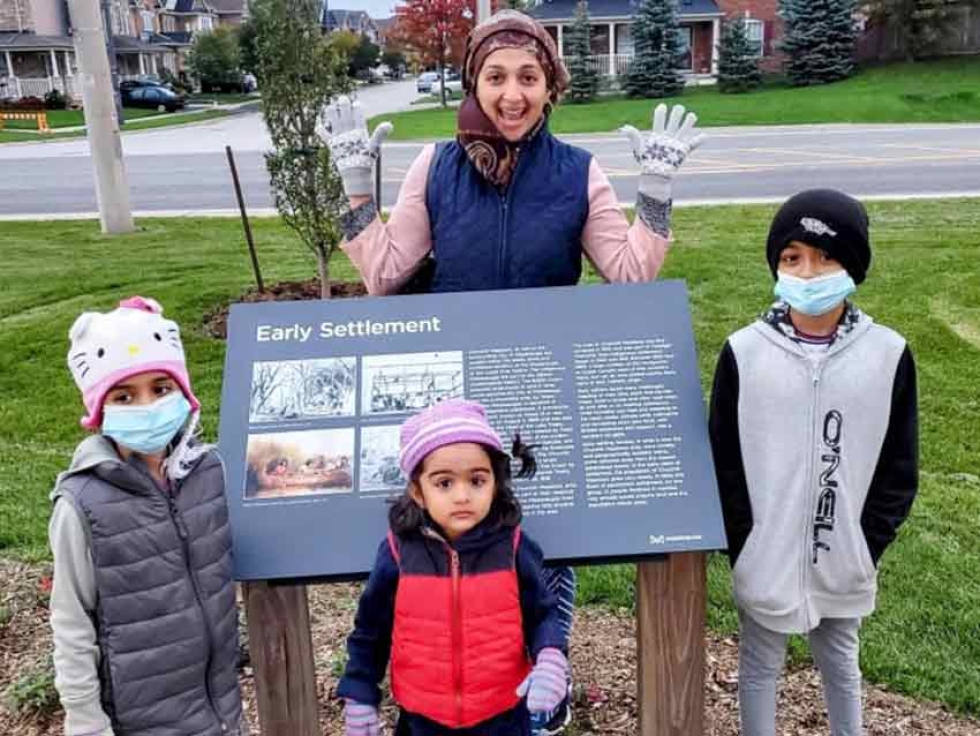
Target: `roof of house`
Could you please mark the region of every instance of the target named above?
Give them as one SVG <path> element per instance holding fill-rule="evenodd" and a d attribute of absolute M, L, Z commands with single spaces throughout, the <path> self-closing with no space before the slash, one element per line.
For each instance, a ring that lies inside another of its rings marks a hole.
<path fill-rule="evenodd" d="M 121 54 L 148 53 L 161 53 L 167 50 L 160 44 L 151 43 L 132 36 L 127 36 L 113 35 L 113 42 L 114 52 Z"/>
<path fill-rule="evenodd" d="M 362 27 L 366 25 L 374 23 L 366 11 L 360 10 L 329 9 L 325 2 L 321 14 L 321 25 L 328 30 L 345 27 Z"/>
<path fill-rule="evenodd" d="M 154 43 L 159 43 L 167 45 L 191 45 L 193 38 L 193 32 L 179 31 L 181 32 L 165 32 L 161 34 L 154 34 L 154 36 L 163 36 L 158 40 L 154 39 Z"/>
<path fill-rule="evenodd" d="M 39 35 L 29 32 L 0 32 L 0 48 L 7 50 L 70 50 L 74 48 L 74 40 L 69 36 L 59 36 Z"/>
<path fill-rule="evenodd" d="M 627 18 L 634 15 L 639 4 L 638 0 L 588 0 L 588 11 L 590 18 Z M 527 12 L 541 22 L 573 19 L 578 0 L 544 0 Z M 690 17 L 713 16 L 723 16 L 724 14 L 719 8 L 715 0 L 677 0 L 678 16 L 681 20 Z"/>
<path fill-rule="evenodd" d="M 208 4 L 213 10 L 219 14 L 244 14 L 246 11 L 246 0 L 208 0 Z"/>
<path fill-rule="evenodd" d="M 210 0 L 164 0 L 163 5 L 164 10 L 174 13 L 197 14 L 209 12 L 211 4 Z"/>

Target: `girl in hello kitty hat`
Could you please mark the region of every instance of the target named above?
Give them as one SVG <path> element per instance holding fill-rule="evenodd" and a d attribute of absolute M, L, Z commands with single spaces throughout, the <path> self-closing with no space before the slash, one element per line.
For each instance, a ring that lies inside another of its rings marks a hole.
<path fill-rule="evenodd" d="M 87 409 L 81 425 L 96 432 L 77 447 L 70 468 L 57 479 L 49 535 L 54 557 L 54 576 L 50 607 L 57 688 L 65 711 L 65 736 L 153 736 L 189 732 L 203 736 L 240 736 L 245 733 L 237 674 L 238 632 L 223 465 L 213 448 L 194 439 L 201 404 L 192 391 L 177 323 L 164 318 L 160 304 L 149 298 L 131 297 L 109 313 L 82 313 L 69 331 L 68 365 Z"/>

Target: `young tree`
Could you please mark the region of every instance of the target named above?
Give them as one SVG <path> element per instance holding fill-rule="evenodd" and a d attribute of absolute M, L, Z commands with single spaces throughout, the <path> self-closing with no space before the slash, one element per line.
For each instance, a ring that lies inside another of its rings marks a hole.
<path fill-rule="evenodd" d="M 634 17 L 633 33 L 634 45 L 634 58 L 627 71 L 625 85 L 628 96 L 658 98 L 679 94 L 683 90 L 684 82 L 678 67 L 682 50 L 675 4 L 675 0 L 642 0 Z"/>
<path fill-rule="evenodd" d="M 465 48 L 465 40 L 474 23 L 472 0 L 407 0 L 403 4 L 396 6 L 396 19 L 392 34 L 399 42 L 418 53 L 423 65 L 438 65 L 441 81 L 441 104 L 446 106 L 445 66 L 449 63 L 461 65 Z"/>
<path fill-rule="evenodd" d="M 724 93 L 740 93 L 749 91 L 760 86 L 762 81 L 762 75 L 759 67 L 755 49 L 749 41 L 744 22 L 737 17 L 726 20 L 723 26 L 719 47 L 718 70 L 718 80 L 719 90 Z"/>
<path fill-rule="evenodd" d="M 355 78 L 378 65 L 380 57 L 380 48 L 376 45 L 365 35 L 359 36 L 359 42 L 350 58 L 348 62 L 348 71 L 350 76 Z"/>
<path fill-rule="evenodd" d="M 844 79 L 852 75 L 855 69 L 854 56 L 857 32 L 854 16 L 857 0 L 780 0 L 780 14 L 785 24 L 785 36 L 780 48 L 787 54 L 786 70 L 792 84 L 799 86 L 826 83 Z"/>
<path fill-rule="evenodd" d="M 205 91 L 215 88 L 224 89 L 241 85 L 242 74 L 240 66 L 240 49 L 236 31 L 228 28 L 218 28 L 212 32 L 196 35 L 188 59 L 188 64 L 192 74 Z"/>
<path fill-rule="evenodd" d="M 257 75 L 259 67 L 257 45 L 256 25 L 247 20 L 239 26 L 237 35 L 239 48 L 241 70 Z"/>
<path fill-rule="evenodd" d="M 568 69 L 570 77 L 570 87 L 567 97 L 571 102 L 582 103 L 591 101 L 595 96 L 598 86 L 598 73 L 589 66 L 591 30 L 589 22 L 587 0 L 580 0 L 576 7 L 575 21 L 565 34 L 564 50 L 568 59 Z"/>
<path fill-rule="evenodd" d="M 330 296 L 329 262 L 341 239 L 337 219 L 346 206 L 346 199 L 328 149 L 316 132 L 321 112 L 333 96 L 349 91 L 350 84 L 346 72 L 346 61 L 338 55 L 320 29 L 318 21 L 319 0 L 252 0 L 250 22 L 256 24 L 258 75 L 263 84 L 262 113 L 275 150 L 265 155 L 274 202 L 284 221 L 314 253 L 317 259 L 322 299 Z"/>

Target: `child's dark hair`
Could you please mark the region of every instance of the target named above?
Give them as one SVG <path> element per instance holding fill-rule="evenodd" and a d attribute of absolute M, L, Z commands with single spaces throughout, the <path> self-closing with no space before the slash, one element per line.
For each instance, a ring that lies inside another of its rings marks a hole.
<path fill-rule="evenodd" d="M 489 457 L 495 481 L 495 494 L 488 517 L 493 519 L 496 527 L 514 527 L 520 523 L 522 516 L 520 504 L 513 490 L 511 466 L 511 455 L 522 464 L 517 474 L 517 478 L 531 478 L 536 474 L 537 464 L 533 451 L 536 446 L 524 444 L 519 433 L 515 433 L 510 455 L 493 447 L 483 446 Z M 389 524 L 394 534 L 403 534 L 420 530 L 427 522 L 426 514 L 410 495 L 412 484 L 418 483 L 424 464 L 423 460 L 414 470 L 405 493 L 392 501 L 389 511 Z"/>

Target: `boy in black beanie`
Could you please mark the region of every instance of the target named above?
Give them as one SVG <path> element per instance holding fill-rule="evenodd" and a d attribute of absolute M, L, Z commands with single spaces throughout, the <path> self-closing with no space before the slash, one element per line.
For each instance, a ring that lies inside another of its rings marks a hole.
<path fill-rule="evenodd" d="M 780 208 L 771 226 L 766 252 L 778 300 L 761 319 L 729 336 L 717 365 L 711 403 L 710 432 L 725 521 L 740 628 L 739 701 L 743 736 L 775 736 L 776 686 L 784 661 L 788 634 L 806 634 L 822 677 L 832 736 L 862 736 L 858 633 L 861 620 L 875 609 L 878 561 L 909 513 L 917 488 L 917 407 L 915 366 L 905 339 L 860 311 L 847 299 L 865 279 L 871 260 L 867 212 L 857 200 L 835 190 L 811 190 L 795 195 Z"/>

